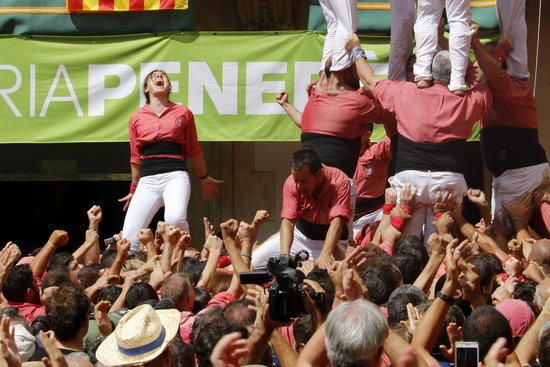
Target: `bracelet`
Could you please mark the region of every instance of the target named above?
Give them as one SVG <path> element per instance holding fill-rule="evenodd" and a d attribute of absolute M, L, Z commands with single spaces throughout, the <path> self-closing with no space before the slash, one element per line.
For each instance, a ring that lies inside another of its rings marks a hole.
<path fill-rule="evenodd" d="M 395 217 L 391 219 L 391 225 L 398 230 L 401 231 L 405 223 L 403 218 L 399 217 Z"/>
<path fill-rule="evenodd" d="M 202 180 L 208 177 L 209 175 L 208 170 L 205 174 L 205 175 L 197 177 L 200 179 L 201 180 Z"/>
<path fill-rule="evenodd" d="M 130 185 L 130 193 L 133 193 L 131 194 L 135 193 L 135 192 L 137 188 L 137 183 L 136 183 L 132 181 Z"/>
<path fill-rule="evenodd" d="M 400 209 L 404 211 L 407 214 L 412 216 L 413 210 L 409 205 L 401 203 L 399 207 L 400 207 Z"/>
<path fill-rule="evenodd" d="M 358 59 L 363 57 L 363 58 L 367 59 L 366 53 L 365 52 L 362 48 L 358 47 L 357 47 L 353 49 L 350 54 L 350 59 L 354 62 L 356 62 Z"/>
<path fill-rule="evenodd" d="M 251 260 L 252 260 L 251 256 L 247 254 L 243 253 L 240 254 L 241 257 L 245 257 Z"/>
<path fill-rule="evenodd" d="M 395 206 L 392 204 L 384 204 L 383 207 L 383 214 L 386 215 L 390 215 L 391 212 Z"/>
<path fill-rule="evenodd" d="M 440 299 L 444 301 L 446 303 L 450 305 L 453 305 L 455 302 L 453 298 L 452 297 L 442 293 L 443 292 L 438 291 L 435 296 Z"/>
<path fill-rule="evenodd" d="M 438 213 L 434 214 L 434 216 L 433 221 L 435 222 L 439 220 L 441 218 L 442 214 L 443 213 Z"/>

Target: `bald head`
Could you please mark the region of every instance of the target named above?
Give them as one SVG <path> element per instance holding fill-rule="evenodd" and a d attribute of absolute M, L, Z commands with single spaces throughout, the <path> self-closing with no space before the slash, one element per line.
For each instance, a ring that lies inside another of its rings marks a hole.
<path fill-rule="evenodd" d="M 546 276 L 550 274 L 550 239 L 542 239 L 537 241 L 533 247 L 530 254 L 531 260 L 536 262 L 540 266 L 541 266 Z"/>

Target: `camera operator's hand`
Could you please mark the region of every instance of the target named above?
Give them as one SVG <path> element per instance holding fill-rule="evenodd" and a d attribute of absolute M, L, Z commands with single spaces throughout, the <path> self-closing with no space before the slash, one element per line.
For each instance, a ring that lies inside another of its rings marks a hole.
<path fill-rule="evenodd" d="M 316 282 L 310 279 L 305 279 L 303 282 L 303 292 L 305 307 L 307 312 L 312 316 L 313 328 L 314 330 L 323 323 L 328 315 L 328 313 L 321 310 L 317 302 L 312 298 L 311 293 L 312 291 L 318 294 L 326 294 L 325 290 Z"/>

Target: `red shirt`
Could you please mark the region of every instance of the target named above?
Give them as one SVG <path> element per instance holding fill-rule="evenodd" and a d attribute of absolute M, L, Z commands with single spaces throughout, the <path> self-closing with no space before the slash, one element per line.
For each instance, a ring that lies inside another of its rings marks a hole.
<path fill-rule="evenodd" d="M 509 76 L 505 70 L 501 70 L 498 81 L 489 84 L 494 98 L 492 109 L 485 115 L 481 121 L 481 127 L 506 126 L 524 128 L 537 129 L 537 113 L 536 102 L 531 88 L 527 82 L 523 80 Z"/>
<path fill-rule="evenodd" d="M 295 223 L 300 217 L 311 223 L 326 225 L 330 224 L 331 220 L 337 217 L 341 217 L 347 221 L 352 217 L 351 206 L 351 194 L 350 181 L 347 175 L 338 169 L 323 165 L 325 175 L 325 179 L 319 195 L 315 198 L 310 195 L 298 192 L 292 174 L 287 179 L 283 188 L 283 208 L 281 214 L 281 219 L 287 219 Z"/>
<path fill-rule="evenodd" d="M 129 123 L 129 135 L 131 155 L 130 162 L 134 164 L 140 164 L 142 158 L 141 153 L 141 148 L 151 143 L 163 141 L 179 143 L 185 148 L 182 152 L 183 158 L 187 157 L 191 157 L 201 152 L 201 148 L 198 140 L 193 113 L 186 107 L 176 103 L 172 103 L 165 108 L 159 117 L 147 104 L 131 115 Z M 169 155 L 162 155 L 162 157 L 173 157 Z"/>
<path fill-rule="evenodd" d="M 301 126 L 302 132 L 322 134 L 347 139 L 352 139 L 361 137 L 366 131 L 369 125 L 376 122 L 381 123 L 380 109 L 374 100 L 370 91 L 363 89 L 355 91 L 347 91 L 343 93 L 335 94 L 328 94 L 325 92 L 313 90 L 310 95 L 302 115 Z"/>
<path fill-rule="evenodd" d="M 18 309 L 20 315 L 25 318 L 25 319 L 30 325 L 37 316 L 46 316 L 45 310 L 45 306 L 28 303 L 8 302 L 8 307 L 14 307 Z"/>
<path fill-rule="evenodd" d="M 360 156 L 353 179 L 354 179 L 358 193 L 358 198 L 377 198 L 384 194 L 388 175 L 388 167 L 392 158 L 391 143 L 391 139 L 387 137 L 375 144 L 367 143 L 368 148 L 365 149 L 364 153 Z"/>
<path fill-rule="evenodd" d="M 481 84 L 477 84 L 463 96 L 457 96 L 448 90 L 448 86 L 436 83 L 431 87 L 423 89 L 417 88 L 415 83 L 402 81 L 392 81 L 387 79 L 378 81 L 375 87 L 374 95 L 383 107 L 396 115 L 398 133 L 408 139 L 418 143 L 423 142 L 441 143 L 456 140 L 467 140 L 471 134 L 473 124 L 481 119 L 491 106 L 492 98 L 489 89 Z"/>

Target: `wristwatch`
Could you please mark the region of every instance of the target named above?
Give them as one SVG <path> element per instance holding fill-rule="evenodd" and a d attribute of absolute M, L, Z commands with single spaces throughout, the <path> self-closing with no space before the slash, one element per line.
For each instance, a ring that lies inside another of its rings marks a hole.
<path fill-rule="evenodd" d="M 453 297 L 446 295 L 439 291 L 439 292 L 436 293 L 436 297 L 439 298 L 445 302 L 450 305 L 454 305 L 455 301 Z"/>

